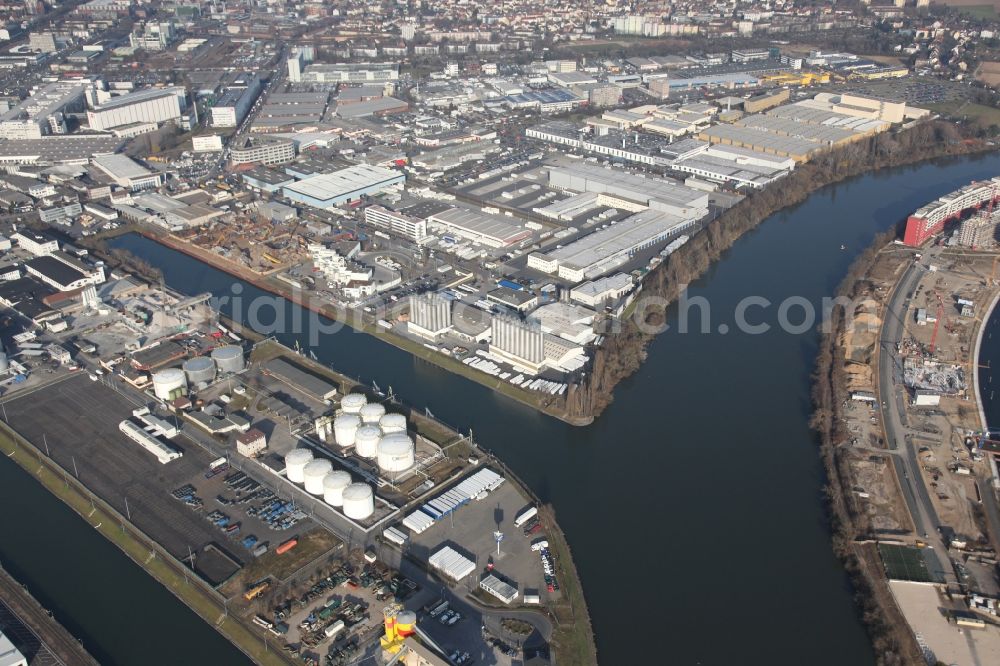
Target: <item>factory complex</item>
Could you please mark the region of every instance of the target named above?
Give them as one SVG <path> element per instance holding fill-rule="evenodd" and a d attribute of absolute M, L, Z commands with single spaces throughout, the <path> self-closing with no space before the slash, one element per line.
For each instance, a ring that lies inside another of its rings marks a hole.
<path fill-rule="evenodd" d="M 830 73 L 805 71 L 774 53 L 740 50 L 694 62 L 644 58 L 593 68 L 568 60 L 543 61 L 505 71 L 488 66 L 478 76 L 462 78 L 450 66 L 423 81 L 402 101 L 399 62 L 369 52 L 351 61 L 322 62 L 313 47 L 292 45 L 281 63 L 284 80 L 276 87 L 244 62 L 227 72 L 197 74 L 190 89 L 176 85 L 129 87 L 91 77 L 38 87 L 23 104 L 38 130 L 9 126 L 8 140 L 0 143 L 0 161 L 15 163 L 7 182 L 12 206 L 41 202 L 39 217 L 79 238 L 128 223 L 154 229 L 226 269 L 249 271 L 273 290 L 299 289 L 317 308 L 342 308 L 395 341 L 462 372 L 503 382 L 512 393 L 530 401 L 557 399 L 584 377 L 603 328 L 628 311 L 647 272 L 664 262 L 710 221 L 758 189 L 777 186 L 800 164 L 822 153 L 924 118 L 928 113 L 905 102 L 849 90 L 798 91 L 792 87 L 829 83 Z M 121 143 L 170 128 L 194 129 L 187 161 L 179 168 L 121 153 Z M 57 258 L 25 262 L 23 277 L 65 292 L 104 279 Z M 104 136 L 76 137 L 59 123 L 67 111 Z M 203 426 L 233 428 L 232 420 L 194 416 Z M 518 117 L 514 134 L 499 129 L 497 118 Z M 48 166 L 70 179 L 51 182 L 37 171 Z M 391 498 L 383 508 L 374 495 L 375 514 L 396 504 Z M 545 117 L 572 110 L 576 120 Z M 214 178 L 186 177 L 207 168 Z M 174 34 L 157 28 L 149 39 Z"/>
<path fill-rule="evenodd" d="M 403 352 L 416 363 L 405 390 L 434 390 L 434 373 L 449 372 L 479 383 L 492 394 L 581 427 L 592 423 L 613 399 L 614 387 L 642 364 L 646 324 L 668 323 L 667 297 L 770 211 L 845 173 L 938 153 L 959 154 L 992 147 L 998 106 L 995 19 L 908 2 L 824 6 L 820 3 L 641 6 L 637 3 L 390 3 L 148 3 L 90 0 L 80 3 L 8 3 L 0 38 L 0 295 L 0 400 L 15 460 L 54 491 L 91 505 L 90 527 L 113 538 L 146 567 L 257 662 L 342 666 L 358 663 L 420 665 L 595 663 L 596 647 L 579 584 L 551 510 L 488 450 L 504 443 L 481 443 L 430 414 L 405 404 L 373 369 Z M 933 242 L 975 250 L 995 247 L 998 178 L 967 185 L 912 212 L 902 242 L 914 247 Z M 939 407 L 967 388 L 962 375 L 938 366 L 900 366 L 920 406 Z M 955 328 L 930 305 L 916 310 L 913 325 Z M 956 312 L 971 322 L 982 304 L 961 294 Z M 378 341 L 329 335 L 343 325 Z M 480 431 L 446 401 L 445 417 Z M 368 364 L 356 349 L 370 344 L 384 355 Z M 109 661 L 124 661 L 115 646 L 101 646 Z M 349 366 L 350 378 L 328 364 L 337 358 Z M 849 43 L 877 56 L 843 52 Z"/>
<path fill-rule="evenodd" d="M 283 188 L 284 195 L 291 201 L 322 209 L 334 207 L 342 204 L 358 202 L 362 197 L 382 192 L 392 187 L 400 185 L 406 180 L 402 174 L 385 168 L 363 165 L 359 165 L 328 173 L 311 175 Z"/>
<path fill-rule="evenodd" d="M 32 321 L 42 303 L 6 290 L 0 375 L 5 410 L 25 439 L 41 447 L 55 464 L 64 465 L 102 502 L 125 500 L 128 517 L 170 557 L 227 600 L 229 610 L 278 637 L 320 643 L 338 634 L 363 636 L 391 615 L 381 645 L 391 653 L 441 655 L 435 634 L 413 641 L 414 609 L 440 606 L 440 582 L 430 576 L 397 573 L 407 556 L 435 568 L 434 552 L 450 547 L 467 565 L 441 573 L 441 581 L 457 588 L 472 576 L 493 596 L 511 605 L 525 589 L 540 603 L 559 603 L 560 593 L 551 555 L 536 546 L 543 522 L 511 524 L 533 501 L 479 452 L 475 442 L 374 388 L 358 385 L 304 355 L 270 341 L 254 341 L 215 320 L 207 294 L 185 297 L 126 273 L 112 272 L 105 278 L 60 293 L 60 320 Z M 338 612 L 325 595 L 292 622 L 288 616 L 272 617 L 259 602 L 279 606 L 302 566 L 324 578 L 341 576 L 336 584 L 360 588 Z M 25 263 L 47 269 L 36 260 L 62 261 L 69 247 L 45 235 L 17 232 L 11 252 L 34 256 Z M 481 514 L 501 505 L 507 513 L 505 530 L 526 532 L 505 546 L 503 567 L 485 564 L 497 545 Z M 479 611 L 455 601 L 447 618 L 478 617 Z M 358 575 L 325 566 L 349 558 L 358 560 Z M 407 552 L 411 538 L 430 545 L 425 556 Z M 342 551 L 344 542 L 360 546 L 358 553 Z M 82 430 L 94 434 L 83 442 L 74 434 Z"/>

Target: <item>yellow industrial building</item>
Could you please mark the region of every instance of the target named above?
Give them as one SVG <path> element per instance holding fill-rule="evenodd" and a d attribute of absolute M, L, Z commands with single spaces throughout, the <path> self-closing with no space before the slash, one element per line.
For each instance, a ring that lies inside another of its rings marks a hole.
<path fill-rule="evenodd" d="M 743 108 L 746 113 L 758 113 L 777 106 L 790 100 L 790 90 L 787 88 L 781 88 L 770 92 L 751 97 L 743 101 Z"/>
<path fill-rule="evenodd" d="M 829 73 L 804 72 L 778 72 L 780 73 L 769 74 L 761 76 L 762 82 L 777 85 L 788 85 L 805 86 L 829 83 L 831 78 Z"/>
<path fill-rule="evenodd" d="M 906 67 L 900 66 L 887 66 L 878 68 L 864 69 L 852 72 L 851 78 L 865 80 L 877 80 L 891 78 L 902 78 L 909 75 L 909 71 Z"/>

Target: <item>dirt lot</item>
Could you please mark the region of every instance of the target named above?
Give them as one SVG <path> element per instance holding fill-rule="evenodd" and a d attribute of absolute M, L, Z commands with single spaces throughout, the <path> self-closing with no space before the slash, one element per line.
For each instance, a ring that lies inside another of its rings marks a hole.
<path fill-rule="evenodd" d="M 912 532 L 912 524 L 905 508 L 899 497 L 892 468 L 887 456 L 875 454 L 860 454 L 850 462 L 852 476 L 855 482 L 853 498 L 863 509 L 860 513 L 866 514 L 874 533 L 887 535 Z"/>

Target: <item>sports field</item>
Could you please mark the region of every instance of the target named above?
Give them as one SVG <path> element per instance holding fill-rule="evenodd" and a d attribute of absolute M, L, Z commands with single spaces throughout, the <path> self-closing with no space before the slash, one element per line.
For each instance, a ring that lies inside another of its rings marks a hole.
<path fill-rule="evenodd" d="M 889 579 L 918 582 L 935 582 L 927 568 L 921 549 L 915 547 L 883 544 L 879 544 L 878 548 Z"/>

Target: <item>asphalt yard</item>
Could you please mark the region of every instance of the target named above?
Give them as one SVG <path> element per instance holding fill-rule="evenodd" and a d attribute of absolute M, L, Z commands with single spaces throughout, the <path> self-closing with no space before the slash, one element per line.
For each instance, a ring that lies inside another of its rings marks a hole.
<path fill-rule="evenodd" d="M 67 473 L 75 475 L 89 488 L 177 558 L 184 559 L 195 552 L 199 573 L 214 584 L 235 573 L 248 556 L 237 543 L 226 538 L 196 511 L 171 497 L 171 491 L 203 475 L 212 458 L 208 453 L 183 437 L 174 438 L 173 445 L 184 452 L 183 457 L 163 465 L 152 455 L 120 432 L 119 423 L 130 416 L 136 406 L 127 397 L 82 373 L 35 391 L 15 397 L 4 405 L 9 424 L 41 450 L 48 453 Z"/>
<path fill-rule="evenodd" d="M 504 483 L 482 500 L 474 500 L 458 509 L 450 516 L 438 520 L 422 534 L 412 534 L 408 548 L 411 554 L 425 561 L 443 546 L 449 545 L 477 564 L 478 570 L 461 583 L 471 590 L 478 586 L 479 574 L 485 570 L 490 559 L 495 563 L 495 573 L 517 586 L 519 594 L 537 592 L 544 597 L 548 594 L 544 581 L 540 555 L 530 549 L 531 542 L 544 537 L 544 530 L 526 537 L 522 529 L 513 525 L 514 518 L 530 504 L 511 483 Z M 503 532 L 499 557 L 494 531 Z"/>

